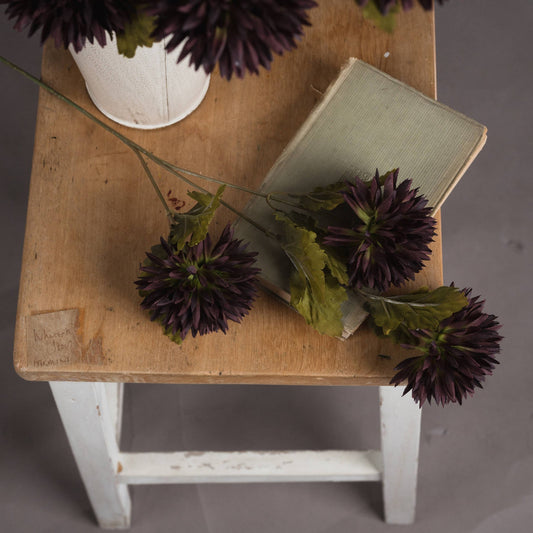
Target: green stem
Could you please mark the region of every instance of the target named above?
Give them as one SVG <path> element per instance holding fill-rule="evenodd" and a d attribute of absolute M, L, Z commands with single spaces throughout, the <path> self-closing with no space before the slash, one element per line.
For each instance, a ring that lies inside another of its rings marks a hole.
<path fill-rule="evenodd" d="M 303 210 L 310 211 L 295 203 L 288 201 L 289 200 L 284 200 L 278 196 L 275 195 L 277 195 L 284 194 L 282 193 L 278 193 L 274 192 L 266 195 L 265 196 L 266 201 L 273 210 L 278 210 L 269 202 L 274 201 L 280 203 L 284 205 L 298 209 Z"/>
<path fill-rule="evenodd" d="M 270 194 L 266 196 L 266 202 L 269 207 L 274 211 L 277 212 L 282 212 L 281 210 L 275 207 L 272 203 L 273 200 L 276 201 L 276 198 L 273 198 Z"/>
<path fill-rule="evenodd" d="M 140 152 L 136 148 L 132 148 L 133 152 L 137 155 L 142 165 L 144 170 L 148 177 L 151 183 L 154 188 L 156 193 L 163 205 L 166 211 L 168 216 L 172 217 L 173 214 L 166 201 L 149 168 L 145 160 Z"/>
<path fill-rule="evenodd" d="M 267 237 L 277 241 L 279 241 L 279 235 L 272 232 L 265 227 L 241 212 L 240 212 L 222 200 L 221 199 L 220 203 L 233 212 L 267 236 Z"/>
<path fill-rule="evenodd" d="M 137 150 L 143 154 L 148 156 L 149 152 L 142 147 L 112 128 L 69 98 L 60 93 L 47 84 L 19 67 L 0 55 L 0 61 L 7 65 L 45 90 L 67 104 L 74 108 L 78 111 L 107 131 L 112 134 L 128 146 Z"/>
<path fill-rule="evenodd" d="M 278 236 L 260 224 L 221 199 L 219 203 L 247 222 L 255 227 L 262 232 L 268 237 L 277 240 Z M 210 192 L 193 182 L 176 170 L 178 167 L 169 163 L 155 156 L 155 160 L 154 161 L 164 168 L 170 173 L 182 180 L 189 185 L 204 193 L 208 193 Z M 225 181 L 220 184 L 226 185 Z"/>
<path fill-rule="evenodd" d="M 376 294 L 369 293 L 363 289 L 355 289 L 362 297 L 368 301 L 374 300 L 375 301 L 381 301 L 395 305 L 407 305 L 413 307 L 427 308 L 430 307 L 439 307 L 440 303 L 421 303 L 405 301 L 400 301 L 392 297 L 388 297 Z"/>
<path fill-rule="evenodd" d="M 171 168 L 179 172 L 185 173 L 192 176 L 200 178 L 204 180 L 222 185 L 226 185 L 229 187 L 246 193 L 264 198 L 266 198 L 266 194 L 247 187 L 235 184 L 232 184 L 223 180 L 215 178 L 196 172 L 185 169 L 171 163 L 165 161 L 167 170 L 170 170 Z"/>
<path fill-rule="evenodd" d="M 261 197 L 266 198 L 266 194 L 241 186 L 225 182 L 221 180 L 203 175 L 199 173 L 187 170 L 162 159 L 117 131 L 69 98 L 51 87 L 46 83 L 19 67 L 4 57 L 0 55 L 0 61 L 65 103 L 72 107 L 132 149 L 139 159 L 159 198 L 164 205 L 168 215 L 172 217 L 172 212 L 166 202 L 142 155 L 145 156 L 174 175 L 182 180 L 189 185 L 204 192 L 208 191 L 182 175 L 184 173 L 209 181 L 225 185 L 229 187 Z M 221 204 L 246 221 L 261 231 L 270 238 L 277 239 L 277 235 L 223 201 L 221 199 Z"/>
<path fill-rule="evenodd" d="M 0 61 L 59 99 L 74 108 L 101 127 L 116 137 L 122 142 L 131 148 L 139 152 L 152 160 L 161 166 L 191 175 L 209 181 L 224 185 L 244 192 L 262 197 L 266 196 L 265 194 L 243 186 L 233 184 L 192 171 L 183 168 L 168 162 L 162 159 L 122 134 L 99 119 L 94 115 L 63 94 L 54 89 L 46 83 L 14 64 L 4 57 L 0 55 Z"/>

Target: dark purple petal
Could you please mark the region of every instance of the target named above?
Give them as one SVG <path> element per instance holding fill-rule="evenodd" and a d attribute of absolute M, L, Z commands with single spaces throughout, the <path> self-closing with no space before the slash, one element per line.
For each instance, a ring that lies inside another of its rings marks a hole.
<path fill-rule="evenodd" d="M 156 27 L 153 36 L 159 39 L 170 35 L 171 39 L 167 46 L 167 50 L 171 50 L 185 40 L 185 47 L 179 59 L 180 61 L 190 54 L 190 63 L 197 69 L 201 67 L 209 74 L 218 65 L 222 76 L 228 79 L 234 74 L 239 77 L 243 77 L 246 71 L 257 74 L 259 65 L 268 69 L 272 60 L 272 53 L 281 54 L 296 47 L 295 37 L 302 36 L 304 26 L 309 24 L 307 11 L 318 4 L 313 0 L 153 0 L 146 8 L 148 13 L 156 16 Z"/>
<path fill-rule="evenodd" d="M 329 226 L 323 244 L 339 248 L 346 257 L 351 286 L 358 288 L 368 287 L 383 291 L 391 285 L 398 286 L 414 276 L 422 268 L 430 253 L 429 243 L 434 239 L 436 221 L 430 215 L 431 211 L 425 198 L 417 195 L 417 189 L 411 189 L 411 180 L 406 180 L 397 185 L 398 169 L 387 174 L 382 185 L 378 172 L 370 182 L 365 182 L 356 177 L 353 182 L 347 182 L 343 195 L 347 208 L 344 226 Z"/>
<path fill-rule="evenodd" d="M 161 239 L 161 249 L 165 257 L 158 257 L 151 253 L 147 253 L 148 263 L 141 267 L 141 275 L 135 283 L 143 299 L 141 306 L 150 312 L 151 318 L 160 320 L 165 330 L 184 339 L 189 332 L 193 337 L 217 331 L 227 331 L 227 320 L 239 322 L 250 310 L 257 293 L 257 275 L 260 270 L 254 267 L 256 253 L 248 252 L 242 241 L 233 238 L 233 232 L 229 224 L 223 231 L 217 242 L 213 246 L 209 235 L 195 247 L 187 245 L 180 251 L 173 249 L 167 241 Z"/>
<path fill-rule="evenodd" d="M 479 296 L 470 298 L 471 289 L 464 289 L 464 293 L 468 300 L 467 306 L 441 322 L 436 331 L 420 330 L 412 331 L 413 336 L 418 340 L 418 344 L 406 347 L 415 349 L 421 352 L 419 356 L 407 358 L 396 366 L 397 374 L 391 379 L 391 384 L 399 385 L 407 380 L 406 392 L 411 391 L 412 396 L 421 406 L 426 399 L 430 403 L 433 398 L 437 404 L 444 405 L 450 402 L 462 403 L 463 399 L 473 394 L 475 388 L 481 388 L 486 375 L 491 375 L 495 365 L 500 363 L 492 356 L 500 351 L 500 342 L 502 338 L 498 332 L 500 326 L 494 315 L 489 315 L 483 312 L 483 301 L 479 301 Z"/>
<path fill-rule="evenodd" d="M 42 43 L 50 36 L 55 42 L 56 46 L 67 48 L 71 44 L 77 52 L 81 50 L 88 39 L 92 44 L 95 40 L 103 47 L 106 43 L 106 32 L 110 33 L 123 30 L 134 14 L 136 7 L 136 2 L 128 0 L 0 0 L 0 3 L 7 4 L 6 13 L 10 19 L 16 19 L 15 28 L 21 30 L 30 25 L 29 34 L 31 35 L 40 29 Z"/>

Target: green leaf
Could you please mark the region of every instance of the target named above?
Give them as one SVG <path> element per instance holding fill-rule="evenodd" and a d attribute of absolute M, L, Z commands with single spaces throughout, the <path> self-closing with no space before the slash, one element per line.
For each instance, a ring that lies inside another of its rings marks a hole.
<path fill-rule="evenodd" d="M 306 280 L 310 286 L 311 290 L 319 296 L 323 296 L 325 292 L 325 282 L 324 271 L 326 259 L 325 253 L 316 242 L 316 233 L 296 225 L 284 214 L 280 212 L 276 212 L 275 219 L 284 224 L 281 246 L 302 279 Z"/>
<path fill-rule="evenodd" d="M 326 264 L 330 272 L 335 279 L 342 285 L 349 285 L 349 277 L 347 271 L 347 267 L 344 261 L 343 261 L 331 250 L 325 247 L 326 257 Z"/>
<path fill-rule="evenodd" d="M 426 289 L 411 294 L 387 297 L 369 294 L 365 292 L 364 295 L 367 300 L 365 306 L 371 315 L 375 325 L 381 329 L 384 335 L 388 336 L 400 326 L 410 329 L 436 329 L 441 321 L 468 305 L 468 301 L 462 291 L 455 287 L 443 286 L 431 291 Z"/>
<path fill-rule="evenodd" d="M 364 18 L 372 22 L 377 27 L 389 33 L 392 33 L 395 27 L 396 19 L 396 14 L 400 11 L 400 7 L 398 3 L 389 9 L 389 11 L 385 16 L 381 13 L 375 1 L 376 0 L 370 0 L 363 8 L 363 14 Z"/>
<path fill-rule="evenodd" d="M 295 268 L 290 278 L 291 304 L 303 317 L 307 323 L 321 333 L 333 336 L 340 336 L 343 330 L 341 304 L 347 297 L 345 289 L 339 286 L 335 279 L 324 271 L 328 260 L 327 255 L 316 241 L 316 233 L 293 223 L 290 218 L 281 212 L 277 212 L 274 217 L 283 224 L 284 231 L 281 236 L 281 246 Z"/>
<path fill-rule="evenodd" d="M 151 34 L 155 28 L 155 17 L 150 16 L 138 10 L 134 17 L 125 27 L 124 31 L 117 33 L 117 45 L 119 53 L 128 58 L 133 58 L 138 46 L 142 46 L 151 47 L 154 41 Z"/>
<path fill-rule="evenodd" d="M 208 193 L 202 193 L 195 190 L 187 194 L 197 202 L 187 213 L 174 213 L 169 238 L 170 241 L 179 251 L 184 247 L 188 237 L 190 236 L 189 243 L 192 246 L 196 245 L 206 237 L 210 223 L 216 211 L 220 204 L 220 200 L 225 188 L 225 184 L 217 190 L 215 195 Z"/>
<path fill-rule="evenodd" d="M 333 276 L 341 285 L 348 285 L 349 281 L 346 264 L 337 254 L 335 250 L 331 247 L 321 246 L 324 256 L 325 265 Z M 284 212 L 285 217 L 288 218 L 293 225 L 309 232 L 315 236 L 313 238 L 315 242 L 317 237 L 323 234 L 323 230 L 319 227 L 317 219 L 296 211 Z"/>
<path fill-rule="evenodd" d="M 346 290 L 338 284 L 334 278 L 329 274 L 325 274 L 325 290 L 322 298 L 317 298 L 317 296 L 311 289 L 309 284 L 300 276 L 295 272 L 291 279 L 291 305 L 299 312 L 309 325 L 313 327 L 319 332 L 326 335 L 338 337 L 342 335 L 343 331 L 343 324 L 342 320 L 343 316 L 341 305 L 347 298 Z"/>
<path fill-rule="evenodd" d="M 303 194 L 289 194 L 291 198 L 296 199 L 297 206 L 303 209 L 313 211 L 327 210 L 329 211 L 334 209 L 344 201 L 342 191 L 346 188 L 344 182 L 337 182 L 324 187 L 318 187 L 307 193 Z"/>
<path fill-rule="evenodd" d="M 404 324 L 400 324 L 397 328 L 391 331 L 386 335 L 381 327 L 377 326 L 371 315 L 369 315 L 368 320 L 369 325 L 373 330 L 376 335 L 381 338 L 387 338 L 398 344 L 405 344 L 415 346 L 418 344 L 418 340 Z"/>
<path fill-rule="evenodd" d="M 307 215 L 297 211 L 287 211 L 283 213 L 286 218 L 290 219 L 293 225 L 309 231 L 318 235 L 322 231 L 318 225 L 317 219 L 312 216 Z M 278 212 L 281 213 L 281 211 Z"/>

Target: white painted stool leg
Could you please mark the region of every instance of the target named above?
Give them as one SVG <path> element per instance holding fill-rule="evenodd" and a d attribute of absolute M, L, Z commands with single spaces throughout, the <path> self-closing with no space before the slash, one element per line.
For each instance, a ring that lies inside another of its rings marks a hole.
<path fill-rule="evenodd" d="M 421 409 L 409 395 L 402 397 L 403 387 L 380 386 L 381 445 L 383 460 L 383 492 L 385 521 L 390 524 L 413 524 L 415 515 L 417 476 L 421 418 Z"/>
<path fill-rule="evenodd" d="M 124 383 L 103 383 L 107 396 L 110 416 L 115 432 L 117 444 L 120 448 L 120 440 L 122 425 L 123 404 L 124 388 Z"/>
<path fill-rule="evenodd" d="M 126 529 L 130 526 L 131 504 L 127 485 L 117 483 L 117 475 L 119 450 L 117 442 L 117 429 L 120 425 L 120 416 L 117 409 L 122 395 L 118 384 L 114 390 L 109 384 L 99 383 L 49 382 L 77 464 L 98 522 L 102 528 L 115 529 Z"/>

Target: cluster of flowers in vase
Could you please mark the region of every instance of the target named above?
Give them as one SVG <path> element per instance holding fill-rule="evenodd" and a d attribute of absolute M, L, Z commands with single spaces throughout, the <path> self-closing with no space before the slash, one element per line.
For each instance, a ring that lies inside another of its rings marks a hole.
<path fill-rule="evenodd" d="M 376 334 L 416 351 L 416 355 L 401 362 L 391 383 L 398 385 L 407 380 L 407 389 L 421 406 L 426 401 L 439 403 L 460 402 L 474 391 L 494 368 L 501 338 L 496 317 L 483 313 L 483 304 L 478 297 L 471 298 L 469 289 L 460 290 L 452 285 L 395 296 L 386 295 L 386 291 L 414 278 L 430 257 L 430 244 L 435 234 L 435 221 L 424 197 L 413 188 L 410 180 L 400 181 L 397 169 L 367 181 L 358 178 L 333 184 L 299 195 L 268 195 L 266 199 L 272 209 L 274 232 L 266 231 L 283 249 L 293 268 L 290 278 L 291 306 L 318 332 L 332 336 L 341 336 L 343 328 L 343 314 L 341 308 L 350 293 L 358 294 L 368 312 L 370 324 Z M 148 254 L 137 283 L 144 309 L 163 326 L 164 333 L 180 344 L 189 332 L 194 336 L 219 331 L 226 332 L 228 320 L 239 322 L 251 309 L 255 298 L 258 270 L 254 265 L 255 256 L 226 227 L 216 245 L 212 246 L 208 228 L 225 188 L 221 186 L 216 194 L 194 192 L 188 193 L 197 201 L 189 212 L 172 214 L 170 236 Z"/>
<path fill-rule="evenodd" d="M 196 69 L 201 68 L 210 74 L 218 64 L 221 75 L 229 80 L 233 74 L 242 78 L 246 72 L 259 74 L 259 67 L 269 68 L 275 54 L 280 55 L 295 48 L 303 35 L 303 27 L 309 25 L 309 10 L 317 6 L 316 0 L 0 0 L 0 4 L 7 4 L 6 14 L 15 21 L 15 29 L 22 30 L 28 28 L 30 36 L 40 30 L 42 43 L 50 36 L 58 47 L 72 47 L 76 53 L 82 50 L 87 41 L 104 47 L 109 39 L 116 35 L 119 52 L 128 57 L 133 57 L 138 46 L 151 46 L 154 42 L 167 39 L 165 46 L 168 52 L 183 44 L 177 61 L 188 60 Z M 364 11 L 364 16 L 372 20 L 380 27 L 392 31 L 394 24 L 394 16 L 401 8 L 408 9 L 413 6 L 415 0 L 354 0 Z M 433 9 L 433 0 L 417 0 L 426 9 Z"/>
<path fill-rule="evenodd" d="M 234 74 L 242 78 L 246 72 L 259 73 L 259 66 L 269 68 L 273 53 L 281 54 L 294 48 L 303 34 L 303 26 L 309 25 L 308 11 L 317 5 L 314 0 L 0 0 L 7 5 L 6 14 L 16 20 L 15 29 L 22 30 L 28 27 L 30 36 L 41 29 L 41 41 L 51 37 L 57 46 L 72 47 L 77 52 L 81 51 L 87 41 L 104 46 L 109 37 L 116 33 L 119 52 L 128 57 L 133 57 L 138 46 L 152 46 L 153 42 L 167 38 L 166 49 L 172 52 L 179 44 L 185 43 L 177 61 L 189 58 L 189 63 L 210 73 L 218 63 L 222 77 L 229 79 Z"/>

